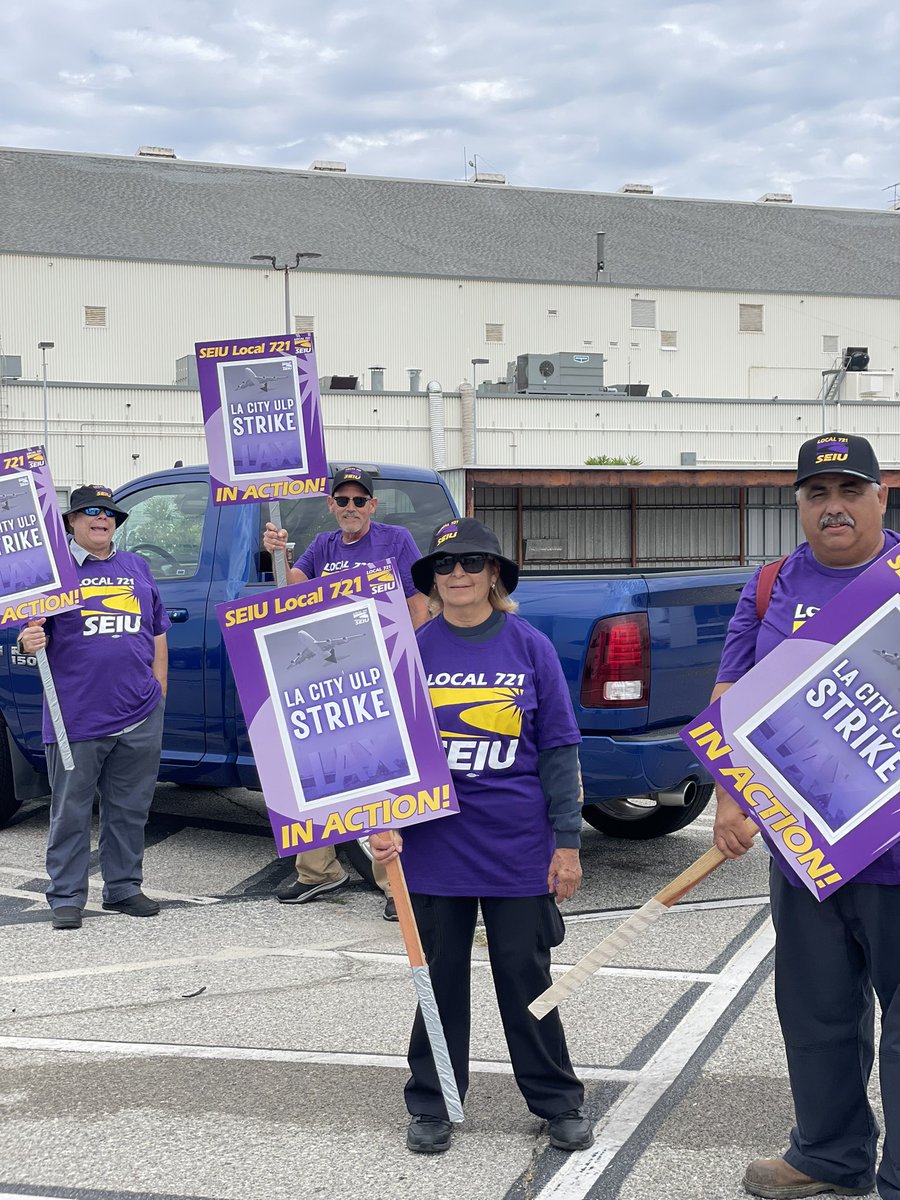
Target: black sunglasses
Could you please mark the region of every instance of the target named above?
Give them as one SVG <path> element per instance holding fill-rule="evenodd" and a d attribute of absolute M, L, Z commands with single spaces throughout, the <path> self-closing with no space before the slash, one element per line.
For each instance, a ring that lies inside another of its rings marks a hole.
<path fill-rule="evenodd" d="M 481 573 L 490 557 L 484 553 L 469 553 L 460 555 L 445 555 L 433 560 L 433 568 L 436 574 L 447 575 L 451 574 L 458 562 L 465 572 L 471 574 Z"/>
<path fill-rule="evenodd" d="M 115 511 L 105 507 L 93 506 L 89 506 L 78 510 L 84 514 L 93 518 L 98 516 L 102 513 L 105 517 L 114 519 L 116 515 Z"/>
<path fill-rule="evenodd" d="M 363 508 L 372 497 L 355 495 L 351 497 L 346 495 L 332 496 L 332 498 L 337 506 L 341 508 L 346 508 L 351 502 L 357 508 Z"/>

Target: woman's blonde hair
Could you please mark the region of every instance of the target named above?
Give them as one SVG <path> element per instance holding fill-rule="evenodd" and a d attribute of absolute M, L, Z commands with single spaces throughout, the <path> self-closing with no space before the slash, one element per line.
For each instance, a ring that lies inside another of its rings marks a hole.
<path fill-rule="evenodd" d="M 488 594 L 488 598 L 492 608 L 497 611 L 508 613 L 515 613 L 519 607 L 517 602 L 510 595 L 498 574 Z M 443 603 L 441 599 L 435 582 L 428 597 L 428 609 L 431 616 L 441 613 L 443 609 Z M 497 564 L 497 559 L 488 557 L 488 564 Z"/>

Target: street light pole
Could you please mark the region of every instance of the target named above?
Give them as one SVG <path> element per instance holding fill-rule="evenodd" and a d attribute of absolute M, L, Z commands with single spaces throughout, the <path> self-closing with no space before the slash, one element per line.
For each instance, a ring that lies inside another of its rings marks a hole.
<path fill-rule="evenodd" d="M 283 272 L 284 282 L 284 318 L 285 332 L 292 335 L 294 331 L 292 330 L 290 295 L 289 272 L 299 268 L 302 260 L 309 260 L 321 258 L 321 254 L 317 252 L 296 252 L 293 264 L 286 263 L 278 266 L 275 255 L 251 255 L 251 261 L 268 262 L 274 271 Z"/>
<path fill-rule="evenodd" d="M 37 344 L 42 353 L 43 403 L 43 442 L 45 454 L 49 460 L 48 442 L 49 438 L 49 416 L 48 393 L 47 364 L 46 351 L 54 348 L 55 343 L 48 341 L 42 341 Z"/>

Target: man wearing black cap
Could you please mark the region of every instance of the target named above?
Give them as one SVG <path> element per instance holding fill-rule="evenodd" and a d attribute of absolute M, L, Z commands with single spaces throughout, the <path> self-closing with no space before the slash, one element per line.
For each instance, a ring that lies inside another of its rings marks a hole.
<path fill-rule="evenodd" d="M 896 844 L 825 900 L 819 901 L 773 860 L 770 869 L 772 915 L 776 930 L 775 990 L 797 1120 L 783 1157 L 749 1163 L 743 1182 L 750 1194 L 783 1200 L 829 1192 L 841 1195 L 865 1195 L 876 1185 L 883 1200 L 900 1200 L 900 842 Z M 758 594 L 759 571 L 745 587 L 729 627 L 713 699 L 717 697 L 883 554 L 900 544 L 900 534 L 881 528 L 888 495 L 872 446 L 863 437 L 834 433 L 807 440 L 800 448 L 795 486 L 799 517 L 806 540 L 782 562 L 763 613 Z M 730 859 L 744 854 L 752 842 L 743 830 L 744 814 L 727 792 L 717 788 L 716 845 Z M 873 990 L 882 1008 L 880 1064 L 885 1130 L 882 1160 L 875 1176 L 878 1128 L 866 1094 L 874 1056 Z"/>
<path fill-rule="evenodd" d="M 46 646 L 75 765 L 74 770 L 65 771 L 45 704 L 43 730 L 52 798 L 47 852 L 48 894 L 54 929 L 79 929 L 88 889 L 92 804 L 97 791 L 100 795 L 99 859 L 103 882 L 103 909 L 145 918 L 157 914 L 160 906 L 141 892 L 145 827 L 159 768 L 167 671 L 166 631 L 170 623 L 149 568 L 142 557 L 113 548 L 115 530 L 129 515 L 114 502 L 109 487 L 85 484 L 74 491 L 65 519 L 71 532 L 70 549 L 79 574 L 82 608 L 30 623 L 20 634 L 21 649 L 30 656 Z"/>
<path fill-rule="evenodd" d="M 349 466 L 335 472 L 327 504 L 339 528 L 331 533 L 319 533 L 288 574 L 288 583 L 294 583 L 392 558 L 397 564 L 413 624 L 416 628 L 428 619 L 427 601 L 416 589 L 410 573 L 411 564 L 419 558 L 419 551 L 409 531 L 403 527 L 381 524 L 373 520 L 377 507 L 372 476 L 361 467 Z M 298 879 L 278 889 L 276 896 L 280 903 L 303 903 L 344 886 L 350 878 L 341 866 L 331 846 L 301 853 L 296 857 Z M 288 537 L 286 529 L 277 530 L 272 523 L 267 523 L 263 540 L 264 549 L 272 555 L 285 552 Z M 390 892 L 385 869 L 375 863 L 375 879 L 386 897 L 384 916 L 386 920 L 396 920 L 396 910 Z"/>

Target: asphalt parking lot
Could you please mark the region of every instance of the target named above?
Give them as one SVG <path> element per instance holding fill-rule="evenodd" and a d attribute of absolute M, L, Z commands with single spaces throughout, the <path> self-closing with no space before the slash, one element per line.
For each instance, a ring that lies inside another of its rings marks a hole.
<path fill-rule="evenodd" d="M 548 1146 L 544 1123 L 527 1112 L 511 1076 L 481 941 L 473 971 L 473 1072 L 465 1119 L 448 1154 L 425 1159 L 405 1151 L 405 1047 L 415 1003 L 399 929 L 381 920 L 381 897 L 358 880 L 332 898 L 301 906 L 278 906 L 271 892 L 290 872 L 289 860 L 277 861 L 259 795 L 247 792 L 193 792 L 160 786 L 146 840 L 145 890 L 165 903 L 158 919 L 138 920 L 100 910 L 99 880 L 81 932 L 52 932 L 42 891 L 46 804 L 29 804 L 0 838 L 0 1197 L 102 1197 L 126 1200 L 301 1200 L 318 1196 L 562 1200 L 738 1199 L 745 1160 L 784 1148 L 791 1108 L 772 995 L 765 855 L 757 848 L 740 863 L 725 865 L 563 1006 L 571 1056 L 585 1081 L 597 1139 L 593 1149 L 568 1156 Z M 705 813 L 692 827 L 662 840 L 626 843 L 584 828 L 584 888 L 565 909 L 568 937 L 555 953 L 555 970 L 572 963 L 709 846 L 711 818 Z"/>

